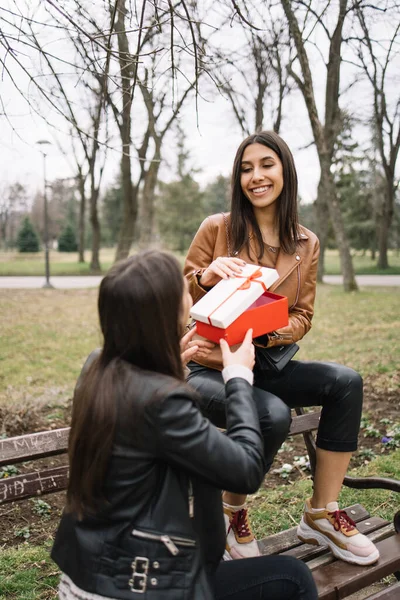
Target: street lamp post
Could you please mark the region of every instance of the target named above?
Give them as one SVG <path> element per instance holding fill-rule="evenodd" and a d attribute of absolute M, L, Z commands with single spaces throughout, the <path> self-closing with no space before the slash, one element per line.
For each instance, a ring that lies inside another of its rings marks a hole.
<path fill-rule="evenodd" d="M 50 273 L 49 250 L 48 211 L 47 192 L 46 167 L 46 159 L 47 155 L 46 150 L 46 146 L 52 144 L 46 140 L 40 140 L 36 142 L 40 147 L 40 151 L 43 157 L 43 166 L 44 188 L 44 234 L 45 256 L 45 282 L 43 286 L 45 288 L 53 288 L 53 286 L 50 282 Z"/>

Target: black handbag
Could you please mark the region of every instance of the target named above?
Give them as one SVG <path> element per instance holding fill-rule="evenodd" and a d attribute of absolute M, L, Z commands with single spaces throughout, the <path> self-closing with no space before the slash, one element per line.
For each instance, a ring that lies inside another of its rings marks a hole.
<path fill-rule="evenodd" d="M 298 351 L 299 347 L 295 342 L 288 345 L 281 345 L 268 348 L 264 348 L 259 346 L 255 346 L 255 355 L 256 367 L 260 370 L 278 372 L 282 371 L 283 369 Z"/>

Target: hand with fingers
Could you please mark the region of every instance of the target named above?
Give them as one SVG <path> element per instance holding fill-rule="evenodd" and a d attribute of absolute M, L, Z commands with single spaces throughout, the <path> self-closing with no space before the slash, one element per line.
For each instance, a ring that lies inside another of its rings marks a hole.
<path fill-rule="evenodd" d="M 208 287 L 212 287 L 222 279 L 227 279 L 232 276 L 241 274 L 243 268 L 246 264 L 245 260 L 233 257 L 217 257 L 202 274 L 199 281 L 201 285 Z"/>
<path fill-rule="evenodd" d="M 196 327 L 192 327 L 181 339 L 180 345 L 181 353 L 181 359 L 184 367 L 191 360 L 195 358 L 205 358 L 211 351 L 215 347 L 214 343 L 204 339 L 199 339 L 193 340 L 193 338 L 196 333 Z"/>
<path fill-rule="evenodd" d="M 246 334 L 242 343 L 237 349 L 238 350 L 232 352 L 227 342 L 223 339 L 220 340 L 220 345 L 222 353 L 223 366 L 226 367 L 230 365 L 242 365 L 252 370 L 255 363 L 255 349 L 252 340 L 253 329 L 249 329 Z"/>

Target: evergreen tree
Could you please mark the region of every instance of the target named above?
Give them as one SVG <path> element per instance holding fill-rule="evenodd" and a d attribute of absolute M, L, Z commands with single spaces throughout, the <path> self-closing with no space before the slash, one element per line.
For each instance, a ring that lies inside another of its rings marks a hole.
<path fill-rule="evenodd" d="M 118 177 L 114 184 L 106 190 L 105 194 L 102 200 L 101 210 L 102 226 L 102 237 L 107 244 L 114 245 L 117 243 L 122 221 L 123 193 L 121 185 L 120 177 Z"/>
<path fill-rule="evenodd" d="M 67 223 L 67 224 L 62 230 L 58 240 L 58 252 L 77 252 L 78 248 L 75 231 L 71 223 Z"/>
<path fill-rule="evenodd" d="M 17 247 L 19 252 L 39 252 L 39 239 L 37 234 L 29 218 L 30 217 L 25 217 L 23 221 L 22 225 L 18 233 L 17 242 Z"/>
<path fill-rule="evenodd" d="M 172 249 L 185 254 L 202 220 L 206 216 L 202 204 L 203 196 L 196 181 L 188 173 L 179 181 L 172 182 L 168 184 L 161 183 L 158 199 L 159 210 L 158 211 L 158 225 L 161 236 L 164 242 Z"/>
<path fill-rule="evenodd" d="M 182 130 L 178 127 L 178 138 L 177 147 L 178 153 L 177 160 L 177 180 L 167 183 L 160 183 L 157 201 L 157 208 L 158 228 L 163 241 L 170 248 L 183 254 L 186 252 L 201 222 L 207 215 L 203 206 L 204 195 L 200 190 L 199 184 L 195 181 L 194 176 L 196 170 L 188 166 L 190 156 L 184 145 L 185 138 Z"/>
<path fill-rule="evenodd" d="M 216 179 L 208 184 L 204 191 L 204 208 L 207 215 L 215 214 L 221 212 L 228 212 L 230 209 L 230 182 L 229 178 L 219 175 Z"/>
<path fill-rule="evenodd" d="M 353 129 L 356 123 L 355 119 L 345 112 L 342 112 L 342 129 L 337 139 L 333 175 L 337 191 L 337 196 L 340 202 L 346 231 L 352 248 L 359 250 L 373 250 L 376 244 L 376 220 L 375 216 L 377 203 L 380 193 L 379 175 L 373 158 L 354 141 Z"/>

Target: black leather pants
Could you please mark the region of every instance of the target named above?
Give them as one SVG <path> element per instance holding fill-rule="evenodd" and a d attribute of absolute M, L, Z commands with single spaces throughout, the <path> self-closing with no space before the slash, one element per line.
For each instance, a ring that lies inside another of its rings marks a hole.
<path fill-rule="evenodd" d="M 341 452 L 350 452 L 357 449 L 357 441 L 362 409 L 363 385 L 361 376 L 350 368 L 334 363 L 329 363 L 293 360 L 278 374 L 268 371 L 254 370 L 254 397 L 259 415 L 262 434 L 264 439 L 264 449 L 266 466 L 268 471 L 279 448 L 287 437 L 291 421 L 290 408 L 300 407 L 321 406 L 322 410 L 316 443 L 318 447 L 327 450 Z M 200 394 L 200 407 L 204 415 L 218 427 L 225 427 L 225 390 L 221 372 L 190 362 L 188 366 L 190 370 L 187 380 Z"/>

